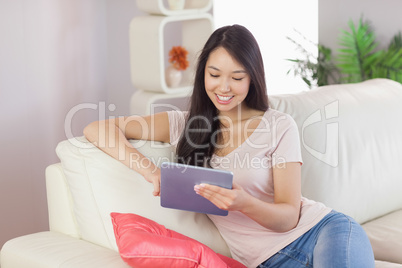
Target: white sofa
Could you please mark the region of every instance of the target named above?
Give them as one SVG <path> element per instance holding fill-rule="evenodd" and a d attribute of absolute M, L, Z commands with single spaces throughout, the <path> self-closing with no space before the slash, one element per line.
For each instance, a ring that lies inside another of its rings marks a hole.
<path fill-rule="evenodd" d="M 366 230 L 373 246 L 377 267 L 402 267 L 402 152 L 402 86 L 398 83 L 384 79 L 376 79 L 356 84 L 333 85 L 298 94 L 270 96 L 270 107 L 288 113 L 296 120 L 299 127 L 304 164 L 302 168 L 302 190 L 304 196 L 322 202 L 330 207 L 354 217 Z M 48 202 L 50 231 L 18 237 L 7 242 L 1 250 L 1 268 L 43 268 L 47 267 L 76 268 L 107 267 L 114 268 L 127 267 L 118 254 L 110 218 L 110 212 L 123 212 L 139 214 L 204 243 L 217 252 L 230 256 L 227 246 L 206 215 L 163 208 L 159 204 L 159 197 L 152 197 L 152 186 L 136 173 L 89 144 L 83 137 L 59 143 L 56 150 L 61 162 L 49 166 L 46 171 L 46 183 Z M 175 155 L 171 145 L 139 141 L 132 142 L 137 148 L 159 165 L 162 161 L 174 161 Z"/>

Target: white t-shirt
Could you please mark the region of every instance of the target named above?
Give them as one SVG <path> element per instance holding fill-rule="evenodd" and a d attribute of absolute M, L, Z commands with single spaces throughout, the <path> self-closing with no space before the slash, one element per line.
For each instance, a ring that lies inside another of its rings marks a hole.
<path fill-rule="evenodd" d="M 297 126 L 293 118 L 286 114 L 269 108 L 265 113 L 258 126 L 244 143 L 224 157 L 213 155 L 211 159 L 211 166 L 217 169 L 233 171 L 234 181 L 240 185 L 246 192 L 259 199 L 269 203 L 274 203 L 274 189 L 272 173 L 272 166 L 288 162 L 302 162 L 299 135 Z M 302 197 L 301 212 L 299 221 L 296 227 L 288 232 L 278 233 L 264 227 L 240 212 L 231 210 L 227 216 L 207 215 L 214 223 L 227 243 L 233 258 L 241 262 L 248 267 L 255 267 L 295 240 L 310 229 L 332 210 L 321 203 Z M 184 130 L 187 112 L 175 111 L 168 111 L 170 139 L 172 145 L 177 145 L 180 137 Z"/>

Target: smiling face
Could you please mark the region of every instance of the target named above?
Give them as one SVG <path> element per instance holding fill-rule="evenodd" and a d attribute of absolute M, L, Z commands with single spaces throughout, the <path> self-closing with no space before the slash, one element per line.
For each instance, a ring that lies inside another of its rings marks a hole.
<path fill-rule="evenodd" d="M 250 77 L 243 66 L 232 57 L 223 47 L 220 47 L 210 53 L 205 68 L 205 90 L 211 100 L 220 113 L 237 112 L 238 105 L 245 108 L 246 106 L 244 101 L 249 91 L 250 81 Z"/>

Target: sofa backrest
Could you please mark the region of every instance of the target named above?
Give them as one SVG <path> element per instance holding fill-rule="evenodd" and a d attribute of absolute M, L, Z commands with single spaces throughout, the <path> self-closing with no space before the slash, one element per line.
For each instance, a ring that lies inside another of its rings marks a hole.
<path fill-rule="evenodd" d="M 230 257 L 230 251 L 214 225 L 205 214 L 196 213 L 165 208 L 160 206 L 160 198 L 152 196 L 153 186 L 137 173 L 92 145 L 83 136 L 60 142 L 56 148 L 56 152 L 61 161 L 61 165 L 72 202 L 72 214 L 68 212 L 68 208 L 63 209 L 64 217 L 71 217 L 69 226 L 64 226 L 57 224 L 57 220 L 53 219 L 53 226 L 61 226 L 62 231 L 74 233 L 74 227 L 70 226 L 75 222 L 78 230 L 72 235 L 102 246 L 112 249 L 117 250 L 110 213 L 114 212 L 125 213 L 134 213 L 155 221 L 169 229 L 176 231 L 204 243 L 215 251 Z M 133 146 L 159 166 L 162 162 L 175 160 L 174 149 L 168 144 L 163 144 L 156 142 L 130 141 Z"/>
<path fill-rule="evenodd" d="M 317 89 L 301 93 L 271 96 L 269 98 L 271 108 L 290 114 L 295 120 L 299 128 L 303 159 L 302 174 L 302 192 L 305 197 L 321 202 L 330 207 L 354 217 L 358 222 L 362 223 L 398 209 L 402 209 L 402 166 L 400 162 L 402 158 L 402 84 L 386 79 L 375 79 L 360 83 L 325 86 Z"/>

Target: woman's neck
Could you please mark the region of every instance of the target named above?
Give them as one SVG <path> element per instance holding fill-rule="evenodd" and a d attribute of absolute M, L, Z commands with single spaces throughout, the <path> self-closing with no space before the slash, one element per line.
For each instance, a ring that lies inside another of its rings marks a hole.
<path fill-rule="evenodd" d="M 263 114 L 263 112 L 253 109 L 249 107 L 243 102 L 242 104 L 237 106 L 238 107 L 234 109 L 229 111 L 218 111 L 218 116 L 220 121 L 224 126 L 227 125 L 235 124 L 242 121 L 250 119 L 252 117 L 257 116 Z"/>

